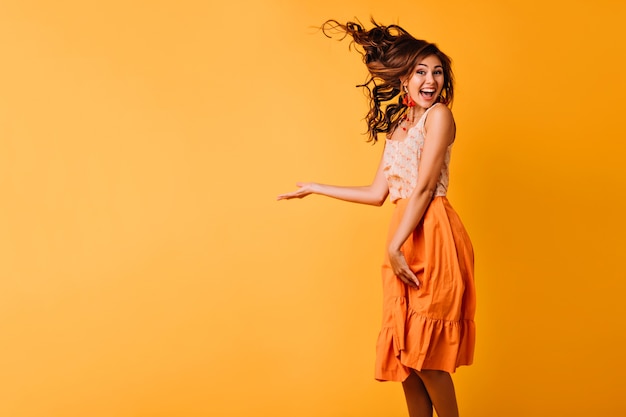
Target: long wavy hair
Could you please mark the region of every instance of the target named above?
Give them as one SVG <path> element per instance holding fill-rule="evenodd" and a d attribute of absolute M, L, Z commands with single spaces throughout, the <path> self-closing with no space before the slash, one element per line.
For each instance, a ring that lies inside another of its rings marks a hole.
<path fill-rule="evenodd" d="M 373 28 L 365 30 L 360 22 L 348 22 L 344 24 L 332 19 L 325 22 L 321 28 L 325 36 L 331 38 L 336 34 L 340 34 L 340 41 L 349 36 L 352 40 L 349 47 L 356 45 L 369 72 L 369 76 L 364 83 L 356 86 L 364 88 L 369 100 L 369 111 L 365 118 L 368 126 L 368 141 L 377 141 L 379 133 L 391 134 L 408 110 L 402 99 L 401 83 L 408 78 L 422 59 L 435 54 L 440 60 L 443 68 L 444 84 L 437 101 L 451 107 L 454 94 L 454 79 L 451 67 L 451 59 L 434 44 L 415 38 L 399 25 L 381 25 L 372 19 Z"/>

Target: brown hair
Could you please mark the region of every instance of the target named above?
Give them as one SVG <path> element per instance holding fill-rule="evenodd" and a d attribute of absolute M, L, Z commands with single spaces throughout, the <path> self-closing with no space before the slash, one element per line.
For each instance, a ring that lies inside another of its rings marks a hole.
<path fill-rule="evenodd" d="M 413 37 L 404 29 L 397 25 L 385 26 L 377 23 L 372 19 L 373 28 L 367 30 L 358 22 L 349 22 L 342 24 L 335 20 L 329 20 L 324 23 L 321 28 L 324 34 L 330 38 L 335 33 L 343 34 L 340 41 L 349 35 L 352 39 L 350 46 L 357 45 L 369 72 L 369 76 L 365 82 L 357 86 L 365 89 L 369 99 L 370 109 L 366 117 L 368 128 L 369 141 L 377 141 L 378 133 L 388 133 L 393 131 L 408 109 L 399 96 L 396 103 L 385 104 L 401 94 L 401 81 L 409 77 L 420 60 L 428 56 L 434 55 L 438 57 L 442 63 L 444 78 L 444 85 L 438 101 L 450 107 L 453 100 L 453 88 L 454 80 L 451 68 L 451 59 L 434 44 Z"/>

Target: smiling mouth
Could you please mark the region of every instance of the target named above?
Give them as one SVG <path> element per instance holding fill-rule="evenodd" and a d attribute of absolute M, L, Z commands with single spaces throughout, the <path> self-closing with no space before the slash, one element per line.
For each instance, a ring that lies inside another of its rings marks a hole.
<path fill-rule="evenodd" d="M 435 90 L 420 90 L 420 94 L 426 97 L 427 98 L 432 99 L 435 94 Z"/>

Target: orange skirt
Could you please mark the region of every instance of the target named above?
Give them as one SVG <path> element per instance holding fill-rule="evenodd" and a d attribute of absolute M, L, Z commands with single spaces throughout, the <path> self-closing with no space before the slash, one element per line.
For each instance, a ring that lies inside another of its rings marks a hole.
<path fill-rule="evenodd" d="M 375 379 L 383 381 L 404 381 L 413 369 L 420 371 L 424 369 L 454 372 L 458 366 L 471 364 L 473 360 L 475 337 L 474 317 L 476 301 L 473 273 L 474 259 L 472 244 L 459 217 L 453 209 L 446 197 L 435 197 L 427 209 L 421 222 L 403 245 L 402 250 L 409 265 L 416 274 L 421 284 L 419 288 L 413 288 L 406 285 L 392 272 L 386 251 L 382 268 L 383 290 L 383 321 L 376 348 L 376 364 Z M 389 243 L 402 217 L 408 200 L 402 199 L 397 202 L 391 222 L 387 243 Z"/>

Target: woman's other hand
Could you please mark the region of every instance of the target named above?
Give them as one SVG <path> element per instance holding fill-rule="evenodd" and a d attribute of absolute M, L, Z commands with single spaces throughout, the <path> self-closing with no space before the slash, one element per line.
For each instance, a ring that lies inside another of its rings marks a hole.
<path fill-rule="evenodd" d="M 282 194 L 277 197 L 277 200 L 285 200 L 297 198 L 303 198 L 315 192 L 313 190 L 315 183 L 309 182 L 297 182 L 296 185 L 298 189 L 292 192 Z"/>
<path fill-rule="evenodd" d="M 420 284 L 416 276 L 413 272 L 409 267 L 405 257 L 403 253 L 399 250 L 394 250 L 390 249 L 388 253 L 390 264 L 395 275 L 406 284 L 414 288 L 419 288 Z"/>

